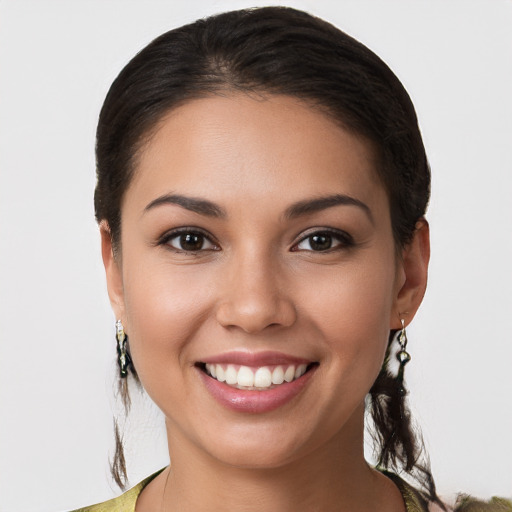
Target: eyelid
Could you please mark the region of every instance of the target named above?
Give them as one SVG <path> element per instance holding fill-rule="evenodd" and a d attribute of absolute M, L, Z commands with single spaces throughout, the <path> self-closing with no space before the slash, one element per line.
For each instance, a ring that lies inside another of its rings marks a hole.
<path fill-rule="evenodd" d="M 212 235 L 203 229 L 195 226 L 185 226 L 176 228 L 167 231 L 158 238 L 155 245 L 166 245 L 176 252 L 187 253 L 193 253 L 205 251 L 220 250 L 220 246 L 216 240 Z M 204 237 L 214 248 L 201 249 L 198 251 L 188 251 L 174 247 L 169 244 L 169 241 L 185 233 L 198 234 Z"/>
<path fill-rule="evenodd" d="M 302 232 L 299 239 L 292 244 L 291 251 L 296 252 L 302 250 L 309 251 L 305 249 L 298 249 L 297 246 L 315 234 L 328 234 L 340 241 L 340 244 L 324 251 L 310 251 L 312 252 L 325 253 L 336 249 L 341 246 L 345 248 L 353 246 L 355 244 L 352 236 L 347 232 L 343 230 L 327 227 L 316 227 L 308 229 L 306 232 Z"/>

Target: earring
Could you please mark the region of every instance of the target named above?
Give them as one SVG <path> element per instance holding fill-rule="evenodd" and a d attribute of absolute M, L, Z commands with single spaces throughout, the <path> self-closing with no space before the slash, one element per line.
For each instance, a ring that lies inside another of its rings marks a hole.
<path fill-rule="evenodd" d="M 120 377 L 125 379 L 128 375 L 129 359 L 126 349 L 127 336 L 124 332 L 124 328 L 122 324 L 121 320 L 117 320 L 115 325 L 116 329 L 117 350 L 118 358 L 118 363 L 120 371 Z"/>
<path fill-rule="evenodd" d="M 406 350 L 407 342 L 407 338 L 404 319 L 401 320 L 402 327 L 397 338 L 398 344 L 400 345 L 400 349 L 396 355 L 399 362 L 399 368 L 397 376 L 397 380 L 399 384 L 399 390 L 401 395 L 404 396 L 406 393 L 403 383 L 404 377 L 404 369 L 406 364 L 411 360 L 411 356 Z"/>

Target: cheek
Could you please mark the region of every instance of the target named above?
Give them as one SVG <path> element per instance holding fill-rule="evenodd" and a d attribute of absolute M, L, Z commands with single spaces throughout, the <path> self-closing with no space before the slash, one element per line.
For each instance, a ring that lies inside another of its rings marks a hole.
<path fill-rule="evenodd" d="M 126 330 L 130 340 L 130 346 L 135 365 L 144 386 L 151 396 L 153 384 L 163 379 L 178 385 L 176 377 L 185 366 L 193 364 L 189 356 L 190 342 L 203 323 L 212 300 L 212 294 L 204 275 L 200 270 L 184 269 L 178 272 L 170 266 L 159 264 L 139 264 L 135 261 L 127 261 L 125 267 L 124 294 L 127 323 Z"/>
<path fill-rule="evenodd" d="M 394 275 L 394 261 L 385 259 L 373 265 L 362 265 L 345 272 L 341 271 L 335 275 L 326 276 L 325 281 L 316 276 L 315 285 L 316 293 L 311 293 L 307 300 L 308 308 L 304 310 L 315 327 L 329 346 L 328 354 L 335 371 L 344 376 L 344 385 L 349 381 L 353 383 L 358 382 L 359 387 L 371 386 L 381 368 L 388 342 L 390 317 L 393 305 Z"/>

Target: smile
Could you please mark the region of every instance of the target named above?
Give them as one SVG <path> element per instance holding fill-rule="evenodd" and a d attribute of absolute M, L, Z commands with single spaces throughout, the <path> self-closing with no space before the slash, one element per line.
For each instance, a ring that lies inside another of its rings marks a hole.
<path fill-rule="evenodd" d="M 207 363 L 205 366 L 206 373 L 218 381 L 226 384 L 237 389 L 246 390 L 265 390 L 272 389 L 284 383 L 290 383 L 304 375 L 308 368 L 308 364 L 294 364 L 271 366 L 251 367 L 242 365 L 228 364 L 211 364 Z"/>
<path fill-rule="evenodd" d="M 250 413 L 266 413 L 292 402 L 309 384 L 319 366 L 318 362 L 274 352 L 264 352 L 252 354 L 241 351 L 237 351 L 216 356 L 195 364 L 201 381 L 210 395 L 222 406 L 235 412 Z"/>

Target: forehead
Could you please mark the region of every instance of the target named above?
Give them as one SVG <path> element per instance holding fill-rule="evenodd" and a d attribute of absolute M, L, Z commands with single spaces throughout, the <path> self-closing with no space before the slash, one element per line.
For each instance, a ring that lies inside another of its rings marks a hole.
<path fill-rule="evenodd" d="M 264 198 L 279 190 L 290 199 L 300 200 L 302 196 L 322 195 L 334 191 L 356 195 L 362 200 L 368 200 L 368 196 L 385 193 L 377 176 L 373 147 L 369 142 L 345 129 L 328 116 L 299 99 L 286 96 L 265 96 L 251 97 L 245 94 L 214 96 L 193 100 L 169 112 L 158 124 L 139 156 L 134 178 L 127 195 L 136 193 L 141 200 L 150 200 L 152 195 L 177 191 L 222 200 L 237 195 Z"/>

